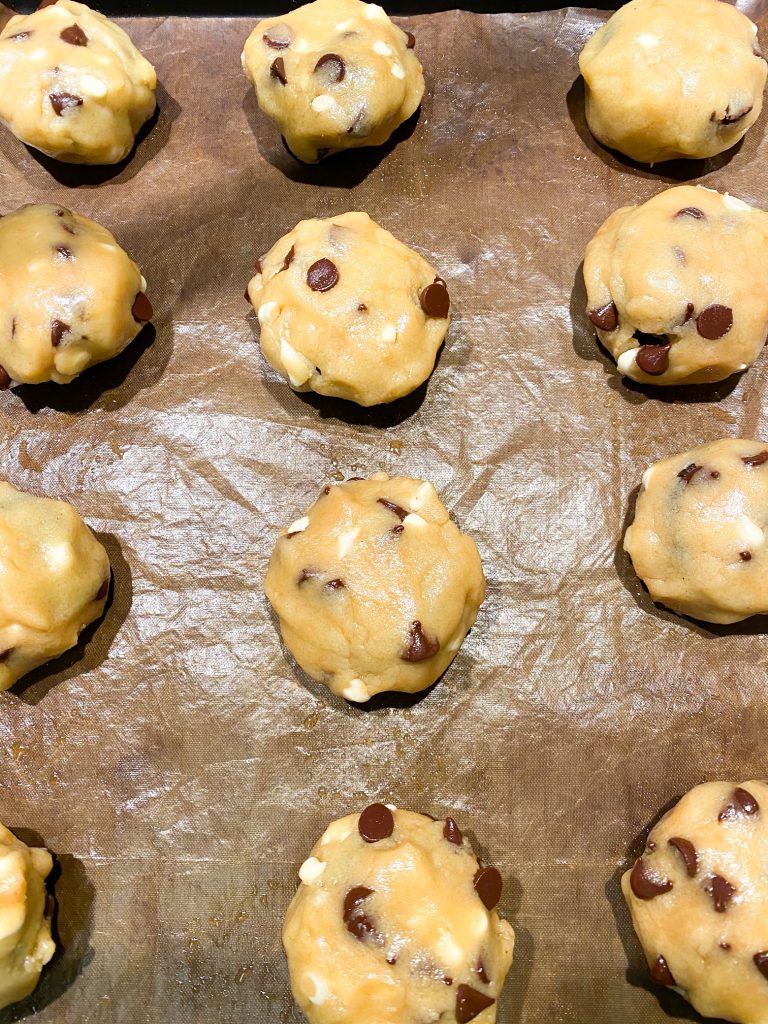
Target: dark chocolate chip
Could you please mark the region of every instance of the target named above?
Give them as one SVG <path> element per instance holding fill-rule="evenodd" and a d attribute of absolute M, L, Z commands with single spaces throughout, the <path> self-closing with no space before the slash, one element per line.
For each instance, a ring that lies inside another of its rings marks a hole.
<path fill-rule="evenodd" d="M 72 251 L 67 247 L 63 245 L 56 246 L 56 251 L 63 259 L 68 260 L 72 260 L 73 256 Z"/>
<path fill-rule="evenodd" d="M 742 561 L 747 562 L 751 560 L 752 556 L 751 552 L 747 551 L 739 551 L 739 556 Z"/>
<path fill-rule="evenodd" d="M 254 267 L 256 273 L 261 274 L 263 273 L 263 262 L 262 258 L 258 258 L 255 262 Z"/>
<path fill-rule="evenodd" d="M 262 37 L 265 44 L 269 47 L 276 50 L 283 50 L 289 48 L 293 39 L 293 33 L 288 25 L 278 24 L 271 27 L 269 31 L 264 33 Z"/>
<path fill-rule="evenodd" d="M 663 955 L 659 955 L 653 964 L 650 969 L 651 976 L 655 982 L 662 985 L 669 986 L 675 986 L 676 982 Z"/>
<path fill-rule="evenodd" d="M 133 319 L 140 323 L 145 323 L 150 321 L 153 316 L 153 308 L 148 298 L 143 292 L 139 292 L 136 296 L 132 308 Z"/>
<path fill-rule="evenodd" d="M 304 568 L 300 572 L 297 581 L 297 585 L 300 586 L 308 580 L 315 579 L 322 575 L 320 571 L 316 569 Z"/>
<path fill-rule="evenodd" d="M 677 475 L 679 479 L 683 480 L 686 485 L 688 485 L 695 475 L 703 468 L 694 463 L 692 463 L 680 470 Z"/>
<path fill-rule="evenodd" d="M 655 841 L 649 837 L 646 846 L 646 852 L 652 852 L 656 850 L 657 846 Z"/>
<path fill-rule="evenodd" d="M 380 498 L 376 502 L 382 505 L 395 515 L 402 521 L 406 518 L 409 512 L 397 504 L 386 499 Z"/>
<path fill-rule="evenodd" d="M 371 134 L 371 126 L 367 117 L 367 108 L 364 106 L 359 110 L 350 126 L 347 130 L 347 134 L 357 137 L 364 137 Z"/>
<path fill-rule="evenodd" d="M 367 843 L 375 843 L 390 837 L 394 829 L 394 818 L 392 812 L 383 803 L 375 803 L 364 809 L 359 818 L 358 829 L 361 836 Z"/>
<path fill-rule="evenodd" d="M 331 489 L 330 485 L 328 485 L 323 488 L 323 495 L 326 495 L 330 494 Z"/>
<path fill-rule="evenodd" d="M 457 988 L 456 1007 L 455 1013 L 457 1024 L 468 1024 L 486 1009 L 494 1004 L 495 1000 L 467 985 L 463 984 Z"/>
<path fill-rule="evenodd" d="M 393 527 L 389 532 L 394 535 L 398 536 L 404 532 L 404 527 L 401 523 L 400 525 Z"/>
<path fill-rule="evenodd" d="M 358 304 L 357 308 L 358 312 L 366 312 L 368 307 L 363 303 L 362 302 Z"/>
<path fill-rule="evenodd" d="M 715 911 L 719 913 L 725 912 L 736 890 L 726 879 L 718 875 L 714 875 L 707 880 L 704 885 L 705 892 L 712 898 Z"/>
<path fill-rule="evenodd" d="M 342 57 L 334 53 L 327 53 L 320 57 L 315 66 L 314 73 L 321 71 L 328 80 L 335 83 L 342 81 L 345 77 L 346 65 Z"/>
<path fill-rule="evenodd" d="M 768 951 L 762 951 L 754 954 L 753 959 L 756 966 L 763 976 L 768 980 Z"/>
<path fill-rule="evenodd" d="M 82 29 L 76 24 L 62 30 L 59 37 L 65 42 L 74 46 L 84 47 L 88 45 L 88 37 Z"/>
<path fill-rule="evenodd" d="M 498 869 L 492 866 L 480 867 L 474 876 L 473 883 L 474 887 L 479 897 L 487 909 L 491 911 L 497 906 L 501 898 L 503 885 L 502 877 Z"/>
<path fill-rule="evenodd" d="M 642 857 L 635 864 L 630 876 L 630 884 L 632 891 L 637 898 L 646 901 L 670 891 L 673 887 L 672 881 L 668 879 L 660 879 L 648 873 L 646 863 Z"/>
<path fill-rule="evenodd" d="M 17 327 L 17 321 L 15 317 L 13 317 L 11 325 L 11 338 L 15 338 Z"/>
<path fill-rule="evenodd" d="M 386 958 L 386 962 L 391 966 L 393 966 L 397 963 L 398 959 L 396 955 L 392 954 L 388 954 Z"/>
<path fill-rule="evenodd" d="M 290 249 L 284 258 L 283 263 L 278 273 L 287 270 L 290 266 L 293 261 L 295 254 L 295 246 L 292 245 Z"/>
<path fill-rule="evenodd" d="M 9 41 L 22 41 L 30 37 L 31 33 L 26 31 L 18 33 L 13 36 L 9 37 Z"/>
<path fill-rule="evenodd" d="M 405 645 L 400 654 L 400 660 L 416 663 L 423 661 L 437 654 L 440 649 L 439 641 L 425 632 L 419 620 L 414 620 L 411 624 L 407 635 Z"/>
<path fill-rule="evenodd" d="M 0 663 L 7 661 L 11 654 L 14 648 L 10 648 L 0 652 Z"/>
<path fill-rule="evenodd" d="M 447 318 L 450 307 L 450 301 L 449 294 L 444 282 L 437 278 L 433 283 L 428 286 L 421 291 L 419 298 L 420 303 L 423 310 L 428 316 L 439 318 Z"/>
<path fill-rule="evenodd" d="M 335 287 L 339 280 L 339 273 L 337 268 L 333 262 L 326 258 L 322 258 L 311 265 L 308 270 L 306 278 L 309 288 L 314 291 L 325 292 L 330 290 Z"/>
<path fill-rule="evenodd" d="M 701 209 L 694 207 L 688 207 L 680 210 L 675 214 L 675 217 L 682 217 L 686 216 L 694 219 L 703 220 L 707 219 L 705 214 Z"/>
<path fill-rule="evenodd" d="M 443 836 L 448 842 L 458 847 L 463 846 L 463 835 L 457 824 L 453 818 L 449 817 L 445 821 L 443 829 Z"/>
<path fill-rule="evenodd" d="M 49 99 L 54 110 L 57 116 L 63 116 L 64 111 L 78 107 L 83 105 L 83 98 L 76 95 L 64 92 L 58 92 L 49 94 Z"/>
<path fill-rule="evenodd" d="M 5 390 L 9 388 L 11 381 L 11 377 L 7 372 L 4 367 L 0 366 L 0 390 Z"/>
<path fill-rule="evenodd" d="M 358 886 L 350 890 L 345 897 L 343 907 L 343 919 L 348 931 L 359 941 L 364 941 L 375 932 L 374 926 L 362 908 L 362 904 L 373 894 L 373 890 L 363 886 Z"/>
<path fill-rule="evenodd" d="M 109 589 L 110 581 L 109 577 L 104 580 L 96 594 L 94 600 L 99 601 L 106 598 Z"/>
<path fill-rule="evenodd" d="M 71 332 L 70 326 L 64 322 L 56 319 L 51 322 L 51 342 L 53 347 L 58 347 L 65 335 Z"/>
<path fill-rule="evenodd" d="M 281 57 L 277 57 L 272 63 L 270 67 L 270 76 L 278 80 L 283 86 L 286 85 L 287 81 L 285 70 L 284 59 Z"/>
<path fill-rule="evenodd" d="M 683 320 L 681 326 L 686 324 L 692 319 L 694 312 L 694 304 L 688 301 L 686 308 Z"/>
<path fill-rule="evenodd" d="M 415 36 L 411 32 L 406 30 L 407 43 L 406 44 L 408 49 L 413 49 L 415 46 L 415 41 L 416 43 Z"/>
<path fill-rule="evenodd" d="M 664 345 L 644 345 L 638 349 L 635 359 L 637 366 L 648 375 L 655 376 L 663 374 L 669 368 L 669 360 L 670 344 Z"/>
<path fill-rule="evenodd" d="M 696 320 L 698 333 L 707 340 L 717 340 L 725 336 L 733 326 L 733 313 L 729 307 L 718 304 L 712 304 L 700 312 Z"/>
<path fill-rule="evenodd" d="M 719 941 L 719 948 L 725 951 L 730 951 L 732 947 L 731 948 L 731 944 L 725 941 Z"/>
<path fill-rule="evenodd" d="M 687 873 L 689 877 L 695 877 L 698 869 L 698 856 L 694 845 L 687 839 L 680 837 L 671 837 L 668 842 L 671 846 L 677 850 L 683 861 Z"/>
<path fill-rule="evenodd" d="M 338 578 L 330 581 L 325 584 L 326 589 L 331 590 L 336 590 L 345 589 L 346 585 L 343 580 Z"/>
<path fill-rule="evenodd" d="M 764 465 L 768 459 L 768 451 L 763 451 L 752 456 L 742 457 L 741 461 L 749 468 L 754 468 Z"/>
<path fill-rule="evenodd" d="M 588 311 L 588 316 L 593 325 L 599 329 L 610 333 L 616 330 L 619 322 L 616 304 L 612 301 L 602 307 Z"/>
<path fill-rule="evenodd" d="M 490 985 L 490 978 L 487 973 L 483 961 L 479 960 L 473 970 L 478 976 L 483 984 Z"/>
<path fill-rule="evenodd" d="M 759 804 L 752 794 L 740 787 L 736 787 L 732 795 L 730 802 L 721 810 L 718 816 L 718 820 L 722 822 L 741 815 L 750 816 L 754 816 L 758 814 L 760 809 Z M 740 557 L 745 561 L 751 560 L 751 554 L 748 552 L 742 552 Z M 744 558 L 745 553 L 748 557 Z"/>
<path fill-rule="evenodd" d="M 453 978 L 449 976 L 445 975 L 444 975 L 442 979 L 443 983 L 444 984 L 448 987 L 451 987 L 453 984 Z"/>
<path fill-rule="evenodd" d="M 730 125 L 736 123 L 748 115 L 752 111 L 753 107 L 751 105 L 743 111 L 731 114 L 730 110 L 730 106 L 727 107 L 724 115 L 719 120 L 715 112 L 711 116 L 711 120 L 716 122 L 723 126 Z"/>

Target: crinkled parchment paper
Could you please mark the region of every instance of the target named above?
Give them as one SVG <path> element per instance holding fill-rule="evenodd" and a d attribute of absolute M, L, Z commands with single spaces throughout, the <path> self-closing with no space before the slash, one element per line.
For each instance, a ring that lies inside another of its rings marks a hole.
<path fill-rule="evenodd" d="M 699 391 L 648 390 L 622 382 L 585 323 L 580 261 L 585 243 L 610 211 L 690 178 L 768 208 L 766 117 L 724 158 L 649 171 L 601 150 L 585 130 L 576 54 L 605 15 L 576 9 L 527 15 L 443 14 L 409 19 L 429 79 L 419 121 L 394 145 L 306 168 L 291 162 L 241 74 L 239 57 L 249 22 L 150 18 L 127 25 L 162 81 L 160 118 L 126 167 L 110 172 L 55 168 L 3 132 L 0 138 L 0 211 L 29 202 L 59 202 L 107 224 L 142 266 L 157 313 L 153 325 L 123 356 L 66 387 L 24 388 L 0 395 L 0 473 L 22 488 L 72 500 L 108 546 L 115 575 L 115 596 L 104 620 L 77 652 L 0 696 L 0 821 L 55 850 L 60 862 L 58 929 L 63 949 L 32 999 L 0 1015 L 5 1024 L 38 1010 L 39 1024 L 297 1024 L 278 935 L 301 861 L 328 821 L 377 799 L 456 818 L 506 877 L 502 909 L 518 930 L 517 958 L 501 1004 L 500 1024 L 651 1024 L 692 1017 L 676 994 L 650 988 L 619 893 L 618 878 L 641 833 L 658 811 L 697 781 L 765 775 L 764 744 L 768 719 L 764 621 L 713 630 L 654 608 L 619 550 L 623 524 L 644 467 L 664 455 L 723 436 L 763 435 L 767 356 L 742 377 Z M 442 682 L 415 703 L 394 699 L 363 709 L 348 705 L 301 675 L 285 653 L 262 593 L 262 578 L 277 530 L 297 517 L 327 482 L 381 470 L 432 479 L 458 522 L 479 544 L 490 588 L 476 627 Z M 241 297 L 255 259 L 301 218 L 362 209 L 426 256 L 449 282 L 456 317 L 430 385 L 394 408 L 372 411 L 294 395 L 265 364 L 257 347 L 255 317 Z"/>

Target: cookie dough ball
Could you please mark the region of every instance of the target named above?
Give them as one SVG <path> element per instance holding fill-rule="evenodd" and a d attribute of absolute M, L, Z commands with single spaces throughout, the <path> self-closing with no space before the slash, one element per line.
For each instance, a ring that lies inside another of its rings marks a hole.
<path fill-rule="evenodd" d="M 73 0 L 59 0 L 55 3 L 27 16 L 12 17 L 0 34 L 0 118 L 20 141 L 58 160 L 72 163 L 106 165 L 118 163 L 130 153 L 138 131 L 156 109 L 156 75 L 153 67 L 136 49 L 126 34 L 102 15 Z"/>
<path fill-rule="evenodd" d="M 448 329 L 450 304 L 447 286 L 427 262 L 363 213 L 348 213 L 325 220 L 317 219 L 302 221 L 290 233 L 281 238 L 258 264 L 246 294 L 259 315 L 261 348 L 270 364 L 287 377 L 293 389 L 343 398 L 367 406 L 390 402 L 412 392 L 429 377 Z"/>
<path fill-rule="evenodd" d="M 763 268 L 768 260 L 768 214 L 733 197 L 700 187 L 682 186 L 667 190 L 639 206 L 621 208 L 608 218 L 586 248 L 584 265 L 589 317 L 603 345 L 617 361 L 619 372 L 641 383 L 662 385 L 716 382 L 748 367 L 761 353 L 768 328 L 768 292 L 765 287 Z"/>
<path fill-rule="evenodd" d="M 653 599 L 682 614 L 706 621 L 724 624 L 736 622 L 753 615 L 768 613 L 768 548 L 764 531 L 768 525 L 768 443 L 741 439 L 724 439 L 658 462 L 645 472 L 637 501 L 634 521 L 625 534 L 624 547 Z"/>
<path fill-rule="evenodd" d="M 143 290 L 147 287 L 139 269 L 107 230 L 89 219 L 57 206 L 32 204 L 0 219 L 0 389 L 13 383 L 69 382 L 90 366 L 118 355 L 137 335 L 152 316 L 152 308 Z"/>
<path fill-rule="evenodd" d="M 303 670 L 349 701 L 364 702 L 381 691 L 417 692 L 431 686 L 452 662 L 475 619 L 485 591 L 481 562 L 475 543 L 455 527 L 432 484 L 409 478 L 391 478 L 379 472 L 367 480 L 351 480 L 336 486 L 327 486 L 309 511 L 279 535 L 265 581 L 266 595 L 278 616 L 283 640 Z"/>
<path fill-rule="evenodd" d="M 737 143 L 760 116 L 767 69 L 756 42 L 757 26 L 731 4 L 717 0 L 632 0 L 616 12 L 590 39 L 580 55 L 580 69 L 585 81 L 587 122 L 593 135 L 605 145 L 637 161 L 651 164 L 677 158 L 707 158 L 726 151 Z"/>
<path fill-rule="evenodd" d="M 110 565 L 106 551 L 72 506 L 63 501 L 41 498 L 16 490 L 10 483 L 0 482 L 0 690 L 7 688 L 32 669 L 60 655 L 75 645 L 82 629 L 102 616 L 110 583 Z"/>
<path fill-rule="evenodd" d="M 276 123 L 291 153 L 303 162 L 313 163 L 332 153 L 351 148 L 383 144 L 419 107 L 425 89 L 422 67 L 414 52 L 414 36 L 396 27 L 380 6 L 355 0 L 317 0 L 286 15 L 261 21 L 247 40 L 242 57 L 243 69 L 255 88 L 260 108 Z"/>
<path fill-rule="evenodd" d="M 622 887 L 653 978 L 659 984 L 676 988 L 704 1017 L 724 1018 L 737 1024 L 763 1024 L 768 1018 L 768 884 L 765 867 L 768 857 L 768 784 L 752 781 L 740 784 L 713 782 L 694 787 L 652 828 L 644 853 L 622 880 Z"/>
<path fill-rule="evenodd" d="M 302 883 L 288 911 L 283 932 L 294 997 L 311 1024 L 419 1024 L 438 1020 L 447 1024 L 495 1024 L 496 1003 L 513 958 L 514 929 L 494 911 L 502 894 L 502 878 L 496 867 L 481 867 L 453 818 L 444 821 L 374 803 L 359 815 L 353 814 L 331 824 L 299 871 Z"/>
<path fill-rule="evenodd" d="M 51 854 L 44 848 L 30 848 L 0 823 L 0 1009 L 29 995 L 37 985 L 42 969 L 50 961 L 56 947 L 51 936 L 50 911 L 44 882 L 53 866 Z"/>

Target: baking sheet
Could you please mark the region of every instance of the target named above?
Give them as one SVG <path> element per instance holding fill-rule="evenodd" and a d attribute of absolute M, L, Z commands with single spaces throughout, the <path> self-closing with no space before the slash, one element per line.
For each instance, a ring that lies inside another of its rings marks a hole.
<path fill-rule="evenodd" d="M 576 55 L 604 14 L 575 10 L 487 17 L 456 12 L 407 19 L 429 78 L 421 114 L 395 144 L 305 169 L 289 160 L 240 71 L 239 54 L 251 22 L 149 18 L 126 27 L 160 73 L 160 117 L 127 166 L 108 172 L 57 168 L 1 133 L 0 204 L 3 213 L 25 202 L 59 202 L 107 224 L 143 267 L 156 313 L 154 324 L 124 355 L 67 387 L 26 388 L 0 395 L 0 473 L 19 487 L 72 500 L 109 547 L 116 589 L 105 619 L 78 651 L 0 696 L 0 821 L 55 850 L 60 862 L 58 928 L 63 947 L 32 999 L 0 1014 L 2 1024 L 32 1016 L 41 1024 L 297 1024 L 292 1002 L 278 934 L 299 866 L 327 822 L 378 799 L 455 818 L 506 877 L 501 909 L 518 931 L 517 957 L 500 1006 L 500 1024 L 647 1024 L 699 1018 L 673 993 L 649 988 L 617 884 L 639 835 L 660 809 L 700 780 L 765 775 L 766 690 L 765 621 L 711 629 L 654 608 L 619 550 L 623 522 L 645 465 L 667 454 L 723 436 L 764 436 L 766 356 L 744 376 L 700 390 L 647 390 L 621 381 L 584 321 L 583 246 L 609 212 L 682 180 L 699 181 L 768 208 L 766 117 L 728 156 L 680 167 L 638 168 L 602 150 L 585 131 Z M 460 525 L 479 543 L 490 588 L 476 626 L 443 682 L 417 700 L 385 699 L 366 709 L 348 705 L 302 675 L 284 652 L 261 590 L 276 531 L 297 517 L 327 482 L 380 470 L 432 479 Z M 265 364 L 242 292 L 255 259 L 301 218 L 362 209 L 430 259 L 449 282 L 456 317 L 429 387 L 383 412 L 294 395 Z"/>

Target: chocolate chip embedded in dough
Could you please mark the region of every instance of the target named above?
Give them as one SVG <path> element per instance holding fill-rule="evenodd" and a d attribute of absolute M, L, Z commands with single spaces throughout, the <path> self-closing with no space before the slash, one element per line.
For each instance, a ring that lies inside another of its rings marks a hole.
<path fill-rule="evenodd" d="M 752 556 L 751 552 L 745 550 L 740 552 L 739 551 L 739 556 L 742 561 L 747 562 L 751 560 Z"/>
<path fill-rule="evenodd" d="M 23 41 L 29 38 L 32 33 L 24 31 L 16 34 L 13 36 L 9 37 L 9 41 Z"/>
<path fill-rule="evenodd" d="M 300 586 L 307 581 L 312 579 L 319 578 L 322 574 L 319 569 L 303 568 L 300 572 L 297 578 L 297 586 Z"/>
<path fill-rule="evenodd" d="M 292 245 L 290 249 L 284 258 L 283 263 L 278 273 L 287 270 L 290 266 L 293 261 L 295 254 L 295 246 Z"/>
<path fill-rule="evenodd" d="M 406 45 L 407 49 L 414 49 L 416 41 L 415 36 L 411 32 L 406 30 L 405 34 L 407 38 Z"/>
<path fill-rule="evenodd" d="M 719 948 L 725 951 L 730 951 L 732 947 L 731 948 L 731 944 L 725 941 L 719 941 Z"/>
<path fill-rule="evenodd" d="M 270 76 L 276 79 L 284 86 L 287 82 L 284 61 L 283 57 L 277 57 L 272 63 L 270 67 Z"/>
<path fill-rule="evenodd" d="M 416 663 L 426 660 L 438 653 L 440 649 L 439 641 L 425 632 L 419 620 L 414 620 L 409 627 L 405 645 L 400 654 L 400 659 L 407 662 Z"/>
<path fill-rule="evenodd" d="M 497 868 L 490 866 L 478 868 L 473 880 L 475 890 L 488 911 L 492 911 L 498 904 L 502 896 L 503 883 L 501 875 Z"/>
<path fill-rule="evenodd" d="M 676 982 L 663 955 L 659 955 L 654 962 L 650 969 L 651 976 L 653 980 L 662 985 L 669 986 L 675 986 Z"/>
<path fill-rule="evenodd" d="M 13 651 L 13 647 L 0 651 L 0 663 L 7 661 Z"/>
<path fill-rule="evenodd" d="M 726 335 L 731 329 L 733 325 L 733 313 L 729 307 L 719 304 L 712 304 L 700 312 L 696 320 L 698 333 L 707 340 L 718 340 Z"/>
<path fill-rule="evenodd" d="M 443 837 L 450 843 L 458 847 L 463 846 L 463 835 L 457 824 L 453 818 L 449 817 L 445 821 L 443 829 Z"/>
<path fill-rule="evenodd" d="M 404 532 L 405 527 L 401 524 L 392 528 L 389 532 L 394 535 L 398 536 Z"/>
<path fill-rule="evenodd" d="M 330 290 L 335 287 L 339 280 L 339 273 L 335 264 L 330 260 L 326 258 L 322 258 L 311 265 L 307 272 L 306 278 L 309 288 L 314 291 L 321 292 L 325 292 Z"/>
<path fill-rule="evenodd" d="M 395 515 L 402 521 L 406 518 L 409 512 L 397 504 L 388 500 L 383 498 L 377 499 L 377 503 L 382 505 Z"/>
<path fill-rule="evenodd" d="M 345 897 L 343 907 L 343 919 L 348 931 L 359 941 L 363 941 L 375 933 L 374 926 L 362 908 L 362 904 L 372 895 L 374 891 L 364 886 L 357 886 L 350 890 Z"/>
<path fill-rule="evenodd" d="M 276 50 L 283 50 L 289 48 L 293 40 L 294 35 L 292 29 L 288 25 L 279 23 L 270 27 L 268 31 L 263 34 L 262 38 L 264 43 L 269 47 Z"/>
<path fill-rule="evenodd" d="M 588 316 L 593 325 L 599 329 L 610 333 L 616 330 L 619 324 L 618 311 L 615 303 L 612 301 L 607 304 L 599 308 L 588 311 Z"/>
<path fill-rule="evenodd" d="M 437 318 L 447 318 L 450 308 L 450 297 L 444 282 L 437 277 L 434 282 L 422 290 L 419 297 L 420 304 L 424 312 L 429 316 Z"/>
<path fill-rule="evenodd" d="M 490 978 L 487 973 L 485 966 L 482 960 L 479 960 L 476 965 L 472 970 L 477 974 L 483 984 L 490 985 Z"/>
<path fill-rule="evenodd" d="M 63 245 L 56 245 L 56 251 L 63 259 L 67 260 L 71 260 L 74 258 L 71 250 L 67 247 Z"/>
<path fill-rule="evenodd" d="M 362 302 L 358 304 L 357 309 L 358 312 L 366 312 L 368 308 L 365 303 L 362 303 Z"/>
<path fill-rule="evenodd" d="M 749 468 L 756 468 L 765 464 L 768 459 L 768 451 L 763 451 L 752 456 L 742 457 L 741 461 Z"/>
<path fill-rule="evenodd" d="M 89 41 L 87 36 L 80 26 L 74 24 L 69 27 L 62 30 L 59 37 L 65 42 L 71 45 L 83 47 L 87 46 Z"/>
<path fill-rule="evenodd" d="M 682 480 L 687 486 L 693 478 L 702 468 L 694 463 L 691 463 L 678 472 L 677 477 Z"/>
<path fill-rule="evenodd" d="M 9 388 L 11 382 L 11 378 L 7 371 L 6 371 L 4 367 L 0 366 L 0 390 L 5 390 Z"/>
<path fill-rule="evenodd" d="M 83 98 L 71 93 L 61 92 L 58 92 L 49 94 L 49 99 L 56 115 L 63 116 L 65 111 L 78 107 L 83 105 Z"/>
<path fill-rule="evenodd" d="M 103 581 L 100 587 L 95 596 L 94 600 L 99 601 L 106 598 L 109 589 L 110 581 L 110 577 L 109 577 Z"/>
<path fill-rule="evenodd" d="M 136 296 L 132 308 L 133 319 L 140 323 L 145 323 L 151 321 L 153 314 L 153 309 L 149 299 L 143 292 L 139 292 Z"/>
<path fill-rule="evenodd" d="M 684 217 L 689 217 L 694 219 L 703 220 L 707 219 L 706 214 L 700 209 L 696 207 L 687 207 L 680 210 L 675 214 L 675 218 Z"/>
<path fill-rule="evenodd" d="M 671 346 L 669 343 L 665 345 L 644 345 L 638 349 L 635 359 L 637 366 L 645 373 L 652 376 L 658 376 L 663 374 L 669 367 L 669 354 Z"/>
<path fill-rule="evenodd" d="M 71 327 L 66 323 L 55 318 L 51 323 L 51 343 L 53 347 L 58 347 L 65 335 L 71 333 Z"/>
<path fill-rule="evenodd" d="M 726 911 L 731 900 L 736 891 L 735 887 L 723 877 L 719 875 L 713 875 L 704 884 L 704 891 L 712 898 L 715 911 L 721 913 Z"/>
<path fill-rule="evenodd" d="M 760 810 L 759 804 L 752 794 L 740 787 L 734 789 L 729 803 L 725 805 L 718 815 L 718 821 L 722 822 L 743 815 L 748 817 L 757 815 Z M 741 552 L 740 557 L 745 561 L 749 561 L 752 557 L 750 552 Z M 746 553 L 747 558 L 743 558 Z"/>
<path fill-rule="evenodd" d="M 689 877 L 695 877 L 698 869 L 698 857 L 697 852 L 693 843 L 682 837 L 673 837 L 668 840 L 670 846 L 676 849 L 682 859 L 684 866 Z"/>
<path fill-rule="evenodd" d="M 455 1015 L 457 1024 L 469 1024 L 486 1009 L 494 1004 L 495 1000 L 467 985 L 463 984 L 457 988 L 456 1006 Z"/>
<path fill-rule="evenodd" d="M 345 582 L 341 579 L 337 578 L 329 581 L 325 584 L 325 588 L 333 591 L 347 588 Z"/>
<path fill-rule="evenodd" d="M 681 326 L 686 324 L 692 319 L 694 312 L 694 303 L 688 302 L 685 310 L 684 317 L 682 321 Z"/>
<path fill-rule="evenodd" d="M 760 972 L 768 981 L 768 951 L 763 951 L 753 954 L 753 961 Z"/>
<path fill-rule="evenodd" d="M 738 122 L 748 115 L 754 109 L 751 105 L 742 111 L 731 113 L 729 105 L 726 109 L 725 113 L 720 119 L 715 112 L 711 116 L 711 120 L 723 126 L 727 126 Z"/>
<path fill-rule="evenodd" d="M 323 76 L 330 82 L 336 83 L 340 82 L 344 79 L 346 70 L 346 63 L 340 55 L 333 53 L 327 53 L 319 58 L 314 68 L 315 73 L 322 72 Z"/>
<path fill-rule="evenodd" d="M 390 837 L 394 830 L 394 816 L 388 807 L 381 803 L 374 803 L 368 807 L 361 813 L 358 823 L 358 831 L 365 842 L 373 844 Z"/>
<path fill-rule="evenodd" d="M 258 258 L 255 262 L 254 267 L 256 273 L 261 274 L 263 273 L 263 262 L 262 258 Z"/>
<path fill-rule="evenodd" d="M 636 863 L 630 875 L 630 886 L 632 891 L 637 898 L 646 901 L 668 892 L 674 887 L 671 880 L 658 878 L 648 873 L 646 861 L 641 857 Z"/>

